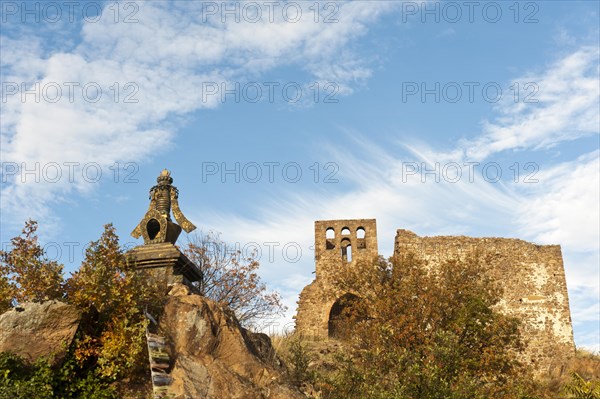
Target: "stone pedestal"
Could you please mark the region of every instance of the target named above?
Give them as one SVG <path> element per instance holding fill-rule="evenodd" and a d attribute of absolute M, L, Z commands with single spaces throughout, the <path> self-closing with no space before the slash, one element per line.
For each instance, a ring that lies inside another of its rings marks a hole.
<path fill-rule="evenodd" d="M 192 288 L 192 283 L 201 281 L 203 276 L 202 271 L 177 248 L 172 244 L 167 242 L 165 243 L 148 244 L 136 247 L 128 252 L 128 258 L 135 266 L 139 270 L 166 288 L 170 285 L 177 283 L 182 283 Z"/>

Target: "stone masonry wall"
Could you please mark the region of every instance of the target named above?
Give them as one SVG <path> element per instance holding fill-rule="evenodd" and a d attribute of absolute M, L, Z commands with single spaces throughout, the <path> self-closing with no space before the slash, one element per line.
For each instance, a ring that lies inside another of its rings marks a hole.
<path fill-rule="evenodd" d="M 315 221 L 315 247 L 316 279 L 302 291 L 298 304 L 298 309 L 296 317 L 296 331 L 308 337 L 327 338 L 330 311 L 333 305 L 346 292 L 338 292 L 333 288 L 331 277 L 355 266 L 358 261 L 370 261 L 378 256 L 376 223 L 375 219 L 359 219 L 355 220 L 341 220 Z M 331 231 L 332 238 L 327 238 L 327 230 Z M 364 231 L 364 238 L 360 238 L 360 230 Z M 351 251 L 346 248 L 349 244 Z"/>
<path fill-rule="evenodd" d="M 552 372 L 574 354 L 575 350 L 566 283 L 561 250 L 559 245 L 537 245 L 518 239 L 496 238 L 477 238 L 461 236 L 420 237 L 408 230 L 397 230 L 394 248 L 394 255 L 413 252 L 425 260 L 432 268 L 449 259 L 462 259 L 476 252 L 482 255 L 493 255 L 491 277 L 502 284 L 504 291 L 498 309 L 506 314 L 516 316 L 522 320 L 522 333 L 526 346 L 522 361 L 533 365 L 539 373 Z M 315 247 L 316 279 L 300 293 L 296 322 L 296 332 L 310 338 L 327 338 L 329 334 L 329 318 L 333 304 L 347 292 L 337 292 L 332 283 L 332 277 L 351 268 L 359 261 L 371 261 L 378 255 L 376 225 L 374 218 L 373 219 L 315 221 Z M 348 245 L 352 246 L 352 260 L 348 259 L 348 251 L 343 249 Z M 365 230 L 364 238 L 359 238 L 356 231 Z M 327 238 L 327 230 L 333 230 L 333 238 Z"/>
<path fill-rule="evenodd" d="M 495 280 L 501 282 L 504 290 L 499 307 L 503 313 L 519 317 L 522 321 L 522 331 L 526 344 L 526 349 L 522 360 L 533 365 L 538 372 L 543 373 L 563 364 L 565 359 L 573 356 L 575 351 L 566 282 L 560 245 L 537 245 L 518 239 L 494 238 L 476 238 L 461 236 L 420 237 L 408 230 L 397 230 L 394 249 L 396 255 L 409 252 L 414 252 L 434 266 L 448 259 L 464 258 L 475 252 L 494 255 L 491 273 Z"/>

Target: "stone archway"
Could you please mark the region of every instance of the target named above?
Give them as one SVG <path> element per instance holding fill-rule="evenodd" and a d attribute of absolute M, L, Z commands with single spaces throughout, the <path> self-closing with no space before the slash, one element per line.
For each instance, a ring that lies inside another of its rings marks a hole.
<path fill-rule="evenodd" d="M 350 321 L 350 313 L 353 307 L 360 299 L 359 297 L 353 294 L 347 293 L 336 300 L 333 304 L 329 312 L 328 327 L 328 334 L 329 338 L 343 339 L 348 330 L 347 328 Z"/>

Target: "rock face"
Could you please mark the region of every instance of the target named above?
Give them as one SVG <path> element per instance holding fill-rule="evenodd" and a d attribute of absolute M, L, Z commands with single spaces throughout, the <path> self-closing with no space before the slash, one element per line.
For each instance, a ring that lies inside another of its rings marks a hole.
<path fill-rule="evenodd" d="M 1 315 L 0 316 L 0 352 L 10 352 L 18 355 L 32 363 L 42 356 L 54 356 L 53 363 L 57 364 L 61 362 L 76 333 L 81 317 L 81 313 L 76 307 L 57 301 L 49 301 L 41 303 L 26 303 Z"/>
<path fill-rule="evenodd" d="M 173 380 L 170 390 L 177 398 L 210 399 L 286 399 L 305 398 L 300 392 L 282 383 L 282 366 L 278 363 L 267 336 L 263 334 L 253 334 L 241 327 L 233 314 L 212 301 L 198 295 L 188 295 L 185 289 L 173 289 L 170 294 L 164 313 L 160 318 L 160 328 L 169 343 L 173 363 L 170 373 Z"/>

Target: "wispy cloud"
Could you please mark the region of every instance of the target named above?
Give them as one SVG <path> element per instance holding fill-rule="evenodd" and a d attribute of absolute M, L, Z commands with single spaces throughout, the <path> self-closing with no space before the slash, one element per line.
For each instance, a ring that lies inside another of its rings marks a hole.
<path fill-rule="evenodd" d="M 501 106 L 497 109 L 501 116 L 492 125 L 488 124 L 477 138 L 446 150 L 435 150 L 422 143 L 383 147 L 370 143 L 366 135 L 345 130 L 347 147 L 318 143 L 321 151 L 338 163 L 346 190 L 338 190 L 332 195 L 330 190 L 294 191 L 293 195 L 281 195 L 258 206 L 252 220 L 233 214 L 203 214 L 198 217 L 218 229 L 234 225 L 239 227 L 232 235 L 242 243 L 253 240 L 294 241 L 309 245 L 307 238 L 313 239 L 314 219 L 377 218 L 380 254 L 391 255 L 395 228 L 408 228 L 421 235 L 438 235 L 513 236 L 544 244 L 561 244 L 576 329 L 576 338 L 579 344 L 596 349 L 598 340 L 590 340 L 590 331 L 598 335 L 597 303 L 600 287 L 598 264 L 600 183 L 599 152 L 595 149 L 576 158 L 551 165 L 537 175 L 539 183 L 528 185 L 486 181 L 481 178 L 469 179 L 464 168 L 461 179 L 448 178 L 412 173 L 415 166 L 433 171 L 437 162 L 442 167 L 452 162 L 464 166 L 466 155 L 493 161 L 496 154 L 513 149 L 537 150 L 598 132 L 598 108 L 593 105 L 598 102 L 591 66 L 598 54 L 588 49 L 582 49 L 563 58 L 541 74 L 545 87 L 552 87 L 552 91 L 540 96 L 540 104 L 513 110 Z M 309 257 L 294 265 L 283 263 L 266 265 L 265 274 L 271 282 L 286 292 L 294 292 L 286 278 L 289 274 L 309 276 L 314 267 L 313 259 Z M 289 319 L 294 312 L 296 296 L 288 297 Z M 558 112 L 562 105 L 568 111 Z M 354 154 L 353 148 L 361 148 Z"/>
<path fill-rule="evenodd" d="M 539 184 L 532 184 L 526 196 L 528 200 L 523 202 L 518 212 L 522 232 L 525 236 L 534 238 L 538 243 L 560 243 L 573 250 L 586 251 L 597 250 L 600 242 L 600 228 L 597 223 L 590 222 L 600 220 L 600 192 L 596 189 L 600 188 L 600 154 L 597 150 L 580 156 L 574 160 L 556 165 L 538 174 Z"/>
<path fill-rule="evenodd" d="M 370 76 L 369 64 L 353 56 L 352 41 L 368 32 L 368 27 L 381 14 L 396 8 L 389 2 L 339 2 L 335 23 L 315 23 L 308 8 L 311 4 L 303 3 L 305 17 L 293 23 L 280 12 L 253 23 L 243 19 L 237 23 L 233 17 L 222 23 L 220 15 L 207 15 L 203 2 L 156 2 L 138 2 L 139 8 L 134 17 L 137 23 L 124 23 L 114 18 L 110 9 L 97 21 L 82 24 L 80 43 L 71 50 L 45 48 L 53 42 L 36 37 L 34 30 L 26 30 L 29 36 L 16 39 L 8 33 L 2 39 L 4 84 L 11 83 L 17 94 L 3 93 L 6 98 L 0 114 L 2 120 L 1 155 L 4 162 L 24 163 L 31 169 L 35 163 L 55 162 L 62 166 L 66 162 L 95 163 L 106 169 L 116 161 L 137 161 L 172 142 L 176 127 L 168 123 L 171 117 L 218 106 L 221 96 L 203 96 L 203 85 L 208 82 L 248 81 L 277 67 L 294 66 L 309 73 L 318 80 L 333 80 L 340 85 L 340 93 L 351 93 L 353 84 Z M 3 211 L 21 222 L 24 215 L 36 218 L 49 217 L 54 201 L 72 192 L 84 193 L 98 186 L 86 184 L 79 169 L 75 181 L 64 179 L 51 183 L 22 182 L 12 178 L 2 187 Z M 21 83 L 41 94 L 21 95 Z M 59 101 L 47 100 L 55 97 L 55 85 L 63 91 Z M 82 90 L 87 83 L 89 92 Z M 75 98 L 69 99 L 71 89 Z"/>
<path fill-rule="evenodd" d="M 467 157 L 474 160 L 482 160 L 495 153 L 508 150 L 541 149 L 552 147 L 563 141 L 568 141 L 599 133 L 600 117 L 598 110 L 600 106 L 600 55 L 598 47 L 584 47 L 560 59 L 543 72 L 517 78 L 511 83 L 520 84 L 517 103 L 511 98 L 506 97 L 497 107 L 499 114 L 497 120 L 486 122 L 482 134 L 473 140 L 463 142 L 461 146 L 464 150 Z"/>

